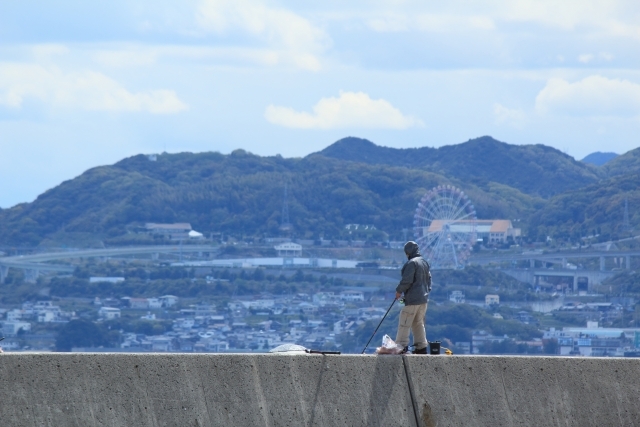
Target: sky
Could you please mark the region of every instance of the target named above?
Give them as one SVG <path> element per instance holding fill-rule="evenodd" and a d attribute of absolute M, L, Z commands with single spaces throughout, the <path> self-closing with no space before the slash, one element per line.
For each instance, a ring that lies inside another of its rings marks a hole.
<path fill-rule="evenodd" d="M 98 165 L 111 164 L 134 154 L 216 151 L 226 153 L 241 148 L 259 155 L 305 156 L 349 135 L 368 139 L 377 144 L 396 148 L 451 145 L 486 135 L 511 144 L 548 144 L 578 159 L 596 151 L 623 153 L 639 146 L 640 124 L 640 1 L 568 0 L 385 1 L 149 0 L 0 0 L 0 208 L 34 200 L 39 194 Z"/>

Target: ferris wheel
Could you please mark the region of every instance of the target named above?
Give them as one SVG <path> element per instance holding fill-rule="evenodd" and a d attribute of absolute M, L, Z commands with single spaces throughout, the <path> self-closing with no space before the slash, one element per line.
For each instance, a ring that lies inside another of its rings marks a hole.
<path fill-rule="evenodd" d="M 414 217 L 414 234 L 424 256 L 429 260 L 431 267 L 435 269 L 456 268 L 462 268 L 476 241 L 476 234 L 477 218 L 474 206 L 462 190 L 450 185 L 440 185 L 427 192 L 418 204 Z"/>

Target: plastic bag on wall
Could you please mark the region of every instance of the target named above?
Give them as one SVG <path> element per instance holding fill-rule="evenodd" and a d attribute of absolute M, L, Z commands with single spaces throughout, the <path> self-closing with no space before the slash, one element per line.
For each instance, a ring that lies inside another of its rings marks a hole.
<path fill-rule="evenodd" d="M 388 335 L 384 335 L 382 342 L 382 346 L 376 348 L 376 354 L 401 354 L 404 348 L 393 341 Z"/>

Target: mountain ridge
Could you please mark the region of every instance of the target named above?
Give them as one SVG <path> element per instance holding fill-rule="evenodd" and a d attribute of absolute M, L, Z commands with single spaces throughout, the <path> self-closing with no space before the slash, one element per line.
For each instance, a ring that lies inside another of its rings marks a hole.
<path fill-rule="evenodd" d="M 591 164 L 595 166 L 602 166 L 617 157 L 618 157 L 618 153 L 608 152 L 602 152 L 598 151 L 588 155 L 581 160 L 581 162 Z"/>
<path fill-rule="evenodd" d="M 370 141 L 355 138 L 340 140 L 320 152 L 302 158 L 262 157 L 238 149 L 227 155 L 216 152 L 160 154 L 153 159 L 143 154 L 123 159 L 115 164 L 96 167 L 41 194 L 32 202 L 0 210 L 0 246 L 37 246 L 75 233 L 96 236 L 116 244 L 129 238 L 138 226 L 147 222 L 190 222 L 194 228 L 207 234 L 216 232 L 241 236 L 279 235 L 284 185 L 289 184 L 289 213 L 297 236 L 307 238 L 346 238 L 345 225 L 351 223 L 370 224 L 400 240 L 403 228 L 410 228 L 417 203 L 424 194 L 437 185 L 448 184 L 460 187 L 474 203 L 479 218 L 521 218 L 529 236 L 545 239 L 549 233 L 574 238 L 577 230 L 581 233 L 596 227 L 616 231 L 617 210 L 607 214 L 607 196 L 619 206 L 621 194 L 631 191 L 635 174 L 640 173 L 640 150 L 634 150 L 615 159 L 600 170 L 594 166 L 577 166 L 558 150 L 543 146 L 514 146 L 488 138 L 479 138 L 462 144 L 438 148 L 396 149 L 377 146 Z M 351 156 L 359 150 L 366 155 L 363 161 L 335 158 L 341 149 Z M 519 162 L 505 166 L 495 164 L 496 159 L 510 159 L 523 154 Z M 536 189 L 550 183 L 557 187 L 541 196 Z M 421 163 L 421 153 L 426 153 L 433 158 L 428 168 Z M 640 200 L 635 194 L 629 194 L 630 211 Z M 418 168 L 402 164 L 409 154 Z M 589 210 L 590 200 L 597 200 L 598 211 Z M 510 182 L 514 173 L 527 182 Z M 477 169 L 489 171 L 485 175 L 473 176 Z M 631 217 L 632 224 L 640 220 L 633 211 Z M 562 168 L 567 165 L 572 168 L 569 174 Z M 574 206 L 573 214 L 564 208 Z M 580 215 L 578 211 L 589 211 L 588 215 Z M 562 192 L 556 189 L 572 187 Z"/>
<path fill-rule="evenodd" d="M 577 161 L 570 156 L 550 147 L 541 144 L 531 145 L 512 145 L 496 140 L 488 135 L 462 143 L 435 148 L 428 147 L 401 149 L 378 146 L 369 141 L 352 137 L 344 138 L 315 154 L 351 161 L 400 166 L 422 169 L 463 180 L 472 180 L 476 182 L 494 182 L 516 188 L 526 194 L 547 198 L 572 188 L 581 187 L 598 181 L 603 176 L 595 167 Z M 536 180 L 530 180 L 528 176 L 537 176 Z"/>

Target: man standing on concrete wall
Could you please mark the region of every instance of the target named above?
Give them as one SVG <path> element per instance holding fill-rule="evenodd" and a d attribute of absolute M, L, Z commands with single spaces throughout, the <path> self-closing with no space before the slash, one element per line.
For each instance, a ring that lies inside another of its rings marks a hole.
<path fill-rule="evenodd" d="M 404 294 L 405 307 L 401 310 L 395 343 L 406 348 L 409 343 L 409 335 L 411 330 L 416 354 L 427 354 L 427 342 L 425 328 L 425 318 L 428 300 L 428 295 L 431 289 L 431 281 L 430 266 L 420 253 L 418 244 L 409 240 L 403 248 L 408 260 L 402 268 L 402 278 L 396 289 L 396 301 Z"/>

